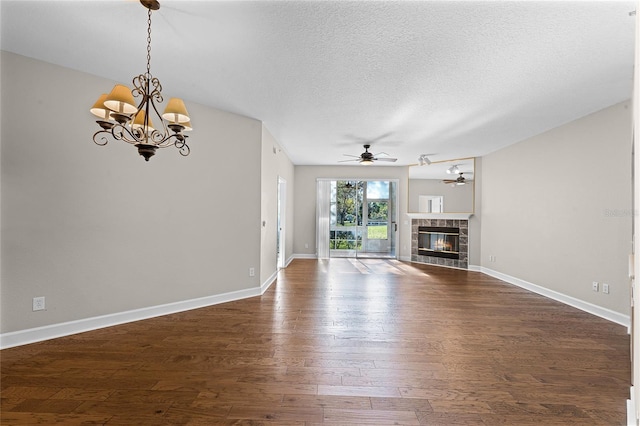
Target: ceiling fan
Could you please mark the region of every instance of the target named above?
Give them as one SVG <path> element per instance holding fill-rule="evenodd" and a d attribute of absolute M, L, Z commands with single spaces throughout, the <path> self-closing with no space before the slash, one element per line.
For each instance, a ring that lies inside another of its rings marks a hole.
<path fill-rule="evenodd" d="M 445 184 L 449 184 L 452 186 L 460 185 L 464 185 L 468 182 L 470 182 L 463 176 L 464 172 L 458 172 L 459 176 L 455 179 L 445 179 L 441 181 Z"/>
<path fill-rule="evenodd" d="M 387 156 L 389 155 L 383 152 L 376 154 L 369 152 L 370 144 L 364 144 L 365 151 L 358 156 L 346 154 L 342 154 L 356 159 L 344 160 L 338 162 L 358 162 L 366 165 L 371 164 L 375 161 L 382 161 L 393 162 L 397 161 L 397 158 L 385 157 L 378 157 L 382 154 Z"/>

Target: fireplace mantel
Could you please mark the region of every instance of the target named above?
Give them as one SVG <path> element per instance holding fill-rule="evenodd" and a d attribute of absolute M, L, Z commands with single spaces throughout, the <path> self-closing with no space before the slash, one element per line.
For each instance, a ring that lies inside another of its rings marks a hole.
<path fill-rule="evenodd" d="M 408 216 L 413 219 L 439 219 L 460 220 L 468 220 L 474 213 L 407 213 Z"/>

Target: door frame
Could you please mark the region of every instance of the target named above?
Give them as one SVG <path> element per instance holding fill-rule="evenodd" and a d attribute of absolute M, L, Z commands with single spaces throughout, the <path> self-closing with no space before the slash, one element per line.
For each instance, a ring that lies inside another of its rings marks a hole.
<path fill-rule="evenodd" d="M 277 269 L 281 269 L 286 267 L 286 210 L 287 180 L 278 175 L 277 186 L 277 205 L 276 254 Z"/>

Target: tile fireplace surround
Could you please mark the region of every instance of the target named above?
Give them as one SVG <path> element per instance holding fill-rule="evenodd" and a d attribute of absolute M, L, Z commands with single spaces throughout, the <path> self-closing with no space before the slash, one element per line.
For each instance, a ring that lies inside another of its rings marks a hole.
<path fill-rule="evenodd" d="M 420 263 L 437 265 L 464 269 L 468 269 L 468 220 L 448 219 L 412 219 L 412 224 L 411 228 L 412 232 L 411 255 L 411 261 Z M 459 228 L 460 232 L 459 241 L 459 259 L 450 259 L 439 257 L 427 256 L 418 254 L 418 231 L 419 227 L 440 227 Z"/>

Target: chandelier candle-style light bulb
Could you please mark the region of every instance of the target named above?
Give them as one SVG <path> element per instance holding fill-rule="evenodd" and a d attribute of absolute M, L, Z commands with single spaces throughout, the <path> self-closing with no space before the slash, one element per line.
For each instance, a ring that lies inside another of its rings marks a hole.
<path fill-rule="evenodd" d="M 147 66 L 146 72 L 133 78 L 133 89 L 121 84 L 116 84 L 109 94 L 102 94 L 90 110 L 92 114 L 99 118 L 96 122 L 102 128 L 92 136 L 95 143 L 102 146 L 107 144 L 110 139 L 120 140 L 136 146 L 140 155 L 147 161 L 154 155 L 157 148 L 175 146 L 183 156 L 189 155 L 190 149 L 186 142 L 187 136 L 182 133 L 192 129 L 189 115 L 182 99 L 171 97 L 161 117 L 156 103 L 162 103 L 162 87 L 158 79 L 152 76 L 150 72 L 151 48 L 151 18 L 152 10 L 157 10 L 161 7 L 157 0 L 140 0 L 141 4 L 148 9 Z M 157 122 L 161 122 L 162 126 L 157 128 L 153 126 L 151 115 L 157 117 Z M 135 98 L 140 98 L 137 103 Z"/>

